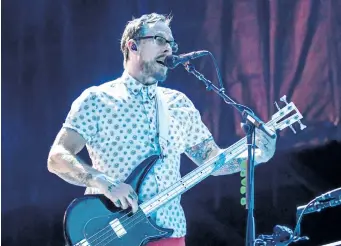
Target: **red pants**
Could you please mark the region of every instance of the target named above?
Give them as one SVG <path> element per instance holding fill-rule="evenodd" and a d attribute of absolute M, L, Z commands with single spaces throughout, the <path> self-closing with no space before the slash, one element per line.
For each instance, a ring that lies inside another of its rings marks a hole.
<path fill-rule="evenodd" d="M 185 237 L 180 237 L 182 238 L 167 238 L 156 241 L 151 242 L 146 245 L 147 246 L 185 246 Z"/>

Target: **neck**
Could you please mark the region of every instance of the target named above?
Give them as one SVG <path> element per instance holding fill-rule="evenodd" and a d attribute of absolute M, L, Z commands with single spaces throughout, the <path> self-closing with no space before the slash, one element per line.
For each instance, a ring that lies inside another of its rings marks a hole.
<path fill-rule="evenodd" d="M 129 74 L 131 76 L 136 80 L 142 84 L 145 85 L 151 85 L 157 83 L 157 81 L 153 78 L 144 74 L 142 70 L 136 65 L 134 65 L 128 62 L 125 69 Z"/>

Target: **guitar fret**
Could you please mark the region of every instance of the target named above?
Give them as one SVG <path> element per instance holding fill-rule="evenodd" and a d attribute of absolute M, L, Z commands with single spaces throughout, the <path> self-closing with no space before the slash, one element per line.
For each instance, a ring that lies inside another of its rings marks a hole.
<path fill-rule="evenodd" d="M 188 174 L 179 181 L 175 183 L 150 200 L 140 205 L 141 208 L 146 215 L 150 213 L 160 206 L 166 201 L 168 201 L 183 193 L 207 177 L 213 172 L 218 169 L 222 166 L 215 165 L 215 161 L 220 160 L 216 156 L 194 170 Z M 227 154 L 225 157 L 225 162 L 230 160 L 244 151 L 246 147 L 246 139 L 242 139 L 236 143 L 225 150 L 225 151 L 218 155 L 218 157 L 223 154 Z"/>
<path fill-rule="evenodd" d="M 119 218 L 115 218 L 104 226 L 98 226 L 93 230 L 88 226 L 88 222 L 83 223 L 71 232 L 66 228 L 70 228 L 74 221 L 69 218 L 70 212 L 69 207 L 64 218 L 64 222 L 66 226 L 65 234 L 78 233 L 81 237 L 77 236 L 77 241 L 71 244 L 75 246 L 83 246 L 92 245 L 99 239 L 101 240 L 100 244 L 113 244 L 117 245 L 123 242 L 121 237 L 129 235 L 129 231 L 136 223 L 142 226 L 147 226 L 141 223 L 146 223 L 145 218 L 141 220 L 141 213 L 147 216 L 154 211 L 166 203 L 182 194 L 212 174 L 220 174 L 225 173 L 225 169 L 230 173 L 235 173 L 240 170 L 243 170 L 239 161 L 232 160 L 235 158 L 246 158 L 247 142 L 246 136 L 230 146 L 215 156 L 193 170 L 183 177 L 176 181 L 169 187 L 162 191 L 151 199 L 139 205 L 139 214 L 132 217 L 125 215 Z M 279 99 L 287 105 L 280 109 L 275 101 L 278 112 L 272 115 L 271 120 L 265 124 L 268 128 L 273 128 L 277 130 L 282 130 L 289 126 L 296 134 L 295 130 L 292 126 L 295 122 L 299 122 L 301 131 L 307 127 L 300 121 L 303 117 L 294 104 L 286 102 L 286 95 Z M 70 209 L 78 209 L 82 210 L 87 204 L 88 199 L 83 200 L 74 201 Z M 98 206 L 96 203 L 88 202 L 89 206 Z M 142 173 L 132 173 L 132 178 Z M 145 164 L 153 165 L 147 160 L 141 167 Z M 152 158 L 149 160 L 156 160 L 156 156 Z M 167 233 L 159 231 L 160 235 Z M 77 216 L 79 212 L 71 214 Z M 150 235 L 144 235 L 146 239 Z M 77 205 L 83 203 L 81 207 Z M 215 172 L 221 169 L 221 172 Z M 96 239 L 93 238 L 97 235 Z M 97 200 L 100 198 L 94 198 Z M 92 232 L 90 237 L 90 231 Z"/>
<path fill-rule="evenodd" d="M 200 182 L 210 175 L 215 171 L 220 169 L 226 163 L 236 157 L 242 153 L 247 150 L 247 142 L 246 137 L 244 137 L 238 141 L 217 156 L 214 157 L 198 167 L 186 175 L 181 179 L 166 189 L 150 200 L 140 205 L 140 207 L 145 214 L 147 215 L 165 203 L 169 201 L 182 194 L 192 187 Z M 279 112 L 273 115 L 272 119 L 268 123 L 264 124 L 268 127 L 274 126 L 275 121 L 276 122 L 292 111 L 297 108 L 291 103 L 290 103 Z M 290 117 L 290 123 L 299 119 L 304 118 L 298 113 Z M 282 130 L 290 124 L 285 124 L 285 120 L 277 125 L 277 129 Z M 224 162 L 219 162 L 220 158 L 224 153 L 225 157 Z M 286 125 L 283 127 L 278 127 L 284 124 Z"/>

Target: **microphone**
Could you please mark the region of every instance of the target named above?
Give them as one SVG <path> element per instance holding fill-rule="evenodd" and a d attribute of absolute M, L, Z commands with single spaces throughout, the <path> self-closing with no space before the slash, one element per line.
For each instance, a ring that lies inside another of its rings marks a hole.
<path fill-rule="evenodd" d="M 204 56 L 209 54 L 209 51 L 203 50 L 199 51 L 196 51 L 184 54 L 182 54 L 178 56 L 174 55 L 168 56 L 165 58 L 164 65 L 170 69 L 174 69 L 176 67 L 180 64 L 184 63 L 192 59 L 195 59 L 199 57 Z"/>

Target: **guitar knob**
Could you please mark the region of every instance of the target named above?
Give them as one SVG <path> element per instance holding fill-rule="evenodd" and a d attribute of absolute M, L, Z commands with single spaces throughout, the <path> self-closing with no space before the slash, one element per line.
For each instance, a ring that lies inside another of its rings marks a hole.
<path fill-rule="evenodd" d="M 292 125 L 289 125 L 289 127 L 294 133 L 295 135 L 296 133 L 296 132 Z M 283 102 L 287 103 L 286 98 L 286 96 L 283 96 L 281 99 L 281 101 L 285 101 Z M 280 108 L 277 103 L 277 102 L 274 103 L 276 107 L 280 112 Z"/>
<path fill-rule="evenodd" d="M 280 100 L 281 101 L 285 103 L 287 106 L 288 104 L 286 95 L 285 95 L 281 97 Z M 292 125 L 289 125 L 289 128 L 294 132 L 292 133 L 296 134 L 296 132 Z M 276 101 L 275 104 L 278 110 L 280 110 L 279 106 L 278 105 Z M 291 110 L 291 106 L 287 109 L 290 110 Z M 302 128 L 301 129 L 302 131 Z"/>
<path fill-rule="evenodd" d="M 280 100 L 281 101 L 285 103 L 287 106 L 288 103 L 286 97 L 286 95 L 285 95 L 281 97 Z"/>
<path fill-rule="evenodd" d="M 292 125 L 289 126 L 290 128 L 294 133 L 295 135 L 296 133 L 296 132 Z"/>
<path fill-rule="evenodd" d="M 307 126 L 303 124 L 299 119 L 298 122 L 300 125 L 300 130 L 305 130 L 303 129 L 307 128 Z"/>

